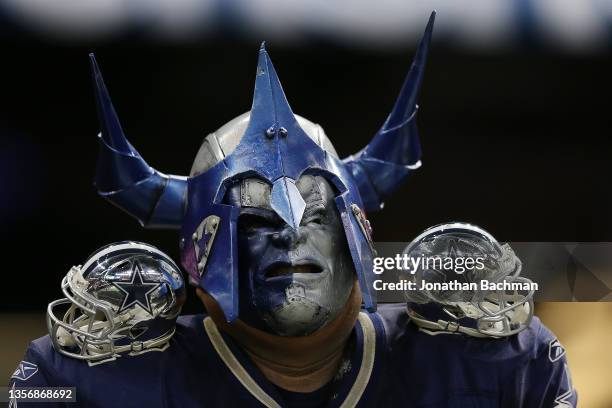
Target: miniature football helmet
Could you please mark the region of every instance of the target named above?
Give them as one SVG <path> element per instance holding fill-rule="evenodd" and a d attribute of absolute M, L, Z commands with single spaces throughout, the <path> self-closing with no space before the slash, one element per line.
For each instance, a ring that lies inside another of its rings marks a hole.
<path fill-rule="evenodd" d="M 137 242 L 118 242 L 100 248 L 91 255 L 82 266 L 73 266 L 62 281 L 61 288 L 66 297 L 49 303 L 47 313 L 47 324 L 52 342 L 58 352 L 67 356 L 88 361 L 92 365 L 113 360 L 125 352 L 134 355 L 154 350 L 161 351 L 166 349 L 175 330 L 175 323 L 186 297 L 185 285 L 179 268 L 170 257 L 151 245 Z M 60 312 L 64 308 L 63 318 Z"/>
<path fill-rule="evenodd" d="M 529 324 L 533 316 L 533 284 L 531 280 L 519 276 L 523 264 L 508 244 L 500 244 L 486 231 L 476 226 L 464 223 L 449 223 L 430 228 L 423 232 L 405 249 L 404 254 L 416 260 L 420 258 L 418 266 L 403 277 L 415 283 L 416 290 L 405 290 L 405 294 L 409 313 L 413 322 L 428 333 L 445 332 L 461 333 L 476 337 L 506 337 L 524 330 Z M 462 287 L 462 289 L 451 288 L 444 283 Z M 486 289 L 494 283 L 494 290 Z"/>

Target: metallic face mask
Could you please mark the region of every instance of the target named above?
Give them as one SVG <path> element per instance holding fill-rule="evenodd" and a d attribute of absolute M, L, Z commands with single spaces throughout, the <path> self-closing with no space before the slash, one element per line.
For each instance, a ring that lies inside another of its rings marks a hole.
<path fill-rule="evenodd" d="M 334 193 L 328 182 L 321 177 L 304 175 L 295 184 L 306 204 L 300 226 L 296 231 L 271 210 L 270 197 L 270 186 L 261 180 L 250 178 L 235 184 L 228 192 L 229 204 L 241 208 L 238 227 L 239 286 L 246 289 L 240 291 L 240 315 L 242 320 L 257 328 L 283 336 L 298 336 L 310 334 L 336 318 L 344 306 L 352 290 L 354 278 L 354 269 L 340 218 L 334 203 Z"/>

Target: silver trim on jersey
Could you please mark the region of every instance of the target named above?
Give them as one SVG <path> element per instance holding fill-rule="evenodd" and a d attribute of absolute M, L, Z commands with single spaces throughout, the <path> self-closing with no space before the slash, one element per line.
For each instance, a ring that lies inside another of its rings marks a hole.
<path fill-rule="evenodd" d="M 214 348 L 219 356 L 226 366 L 234 375 L 243 386 L 260 402 L 265 406 L 271 408 L 280 408 L 281 406 L 268 394 L 262 389 L 241 364 L 225 342 L 212 318 L 206 317 L 203 322 L 205 330 Z M 363 348 L 361 365 L 357 376 L 350 390 L 340 408 L 351 408 L 356 406 L 360 400 L 370 380 L 374 365 L 376 348 L 376 335 L 374 326 L 370 318 L 366 313 L 360 312 L 358 317 L 363 333 Z"/>

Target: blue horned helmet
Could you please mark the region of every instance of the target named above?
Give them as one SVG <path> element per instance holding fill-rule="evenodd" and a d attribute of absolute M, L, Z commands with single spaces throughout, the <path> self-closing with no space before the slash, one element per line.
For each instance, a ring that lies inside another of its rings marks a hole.
<path fill-rule="evenodd" d="M 301 335 L 316 330 L 338 314 L 339 306 L 332 298 L 346 301 L 354 278 L 358 280 L 365 308 L 374 311 L 376 304 L 371 284 L 373 252 L 370 227 L 364 213 L 381 209 L 383 203 L 420 164 L 421 151 L 416 123 L 417 100 L 436 13 L 432 13 L 410 70 L 391 113 L 368 145 L 356 154 L 341 160 L 321 127 L 293 113 L 264 45 L 260 48 L 252 108 L 204 139 L 188 177 L 168 175 L 151 168 L 126 139 L 93 56 L 92 63 L 99 115 L 102 123 L 96 185 L 101 195 L 137 219 L 144 227 L 180 229 L 181 260 L 193 283 L 199 285 L 218 303 L 228 323 L 238 318 L 281 335 Z"/>

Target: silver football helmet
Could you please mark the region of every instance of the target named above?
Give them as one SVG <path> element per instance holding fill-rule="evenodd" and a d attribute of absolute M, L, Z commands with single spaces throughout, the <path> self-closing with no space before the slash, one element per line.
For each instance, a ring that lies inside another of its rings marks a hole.
<path fill-rule="evenodd" d="M 409 313 L 413 322 L 429 333 L 446 332 L 461 333 L 476 337 L 506 337 L 517 333 L 527 328 L 533 316 L 533 284 L 531 280 L 519 276 L 523 264 L 508 244 L 500 244 L 486 231 L 476 226 L 464 223 L 449 223 L 427 229 L 421 234 L 405 249 L 404 254 L 413 259 L 421 259 L 419 266 L 403 277 L 414 283 L 415 290 L 405 290 L 405 295 Z M 472 259 L 468 269 L 465 264 L 468 258 Z M 492 282 L 496 287 L 490 290 L 483 287 L 490 287 Z M 455 288 L 449 287 L 451 283 L 456 284 Z"/>
<path fill-rule="evenodd" d="M 83 265 L 72 267 L 62 281 L 61 288 L 66 297 L 49 303 L 47 311 L 47 324 L 54 347 L 58 352 L 70 357 L 85 360 L 91 365 L 113 360 L 125 353 L 133 355 L 155 350 L 162 351 L 168 347 L 170 339 L 174 333 L 176 321 L 186 297 L 185 286 L 180 270 L 171 258 L 153 246 L 137 242 L 118 242 L 103 247 L 94 252 Z"/>

